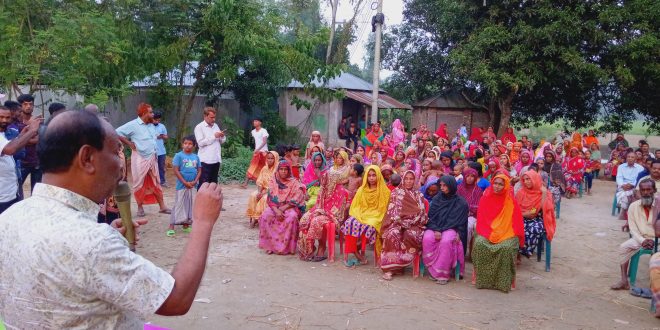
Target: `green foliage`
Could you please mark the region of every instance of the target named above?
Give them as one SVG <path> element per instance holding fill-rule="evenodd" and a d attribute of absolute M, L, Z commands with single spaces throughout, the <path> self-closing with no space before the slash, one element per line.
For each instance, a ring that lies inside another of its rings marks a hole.
<path fill-rule="evenodd" d="M 237 146 L 236 151 L 236 156 L 232 158 L 223 158 L 222 166 L 221 167 L 219 181 L 224 184 L 242 182 L 245 178 L 246 172 L 249 166 L 252 156 L 252 152 L 249 148 L 242 146 Z"/>
<path fill-rule="evenodd" d="M 635 111 L 645 116 L 653 127 L 660 126 L 659 95 L 656 90 L 660 84 L 660 19 L 660 5 L 657 1 L 641 0 L 623 2 L 614 0 L 593 2 L 574 0 L 558 2 L 550 0 L 527 1 L 433 0 L 411 0 L 406 3 L 404 24 L 394 29 L 384 40 L 384 66 L 397 72 L 389 81 L 396 96 L 413 95 L 417 101 L 448 87 L 468 88 L 476 101 L 486 109 L 492 103 L 497 116 L 501 116 L 500 129 L 507 124 L 510 116 L 518 124 L 522 125 L 563 120 L 571 127 L 594 126 L 600 118 L 612 124 L 609 129 L 622 129 L 635 118 Z"/>
<path fill-rule="evenodd" d="M 232 118 L 227 116 L 222 116 L 222 122 L 221 126 L 225 133 L 227 138 L 224 144 L 222 144 L 222 154 L 223 158 L 234 158 L 239 156 L 239 152 L 241 149 L 245 149 L 244 130 L 240 128 Z"/>
<path fill-rule="evenodd" d="M 302 147 L 306 146 L 306 142 L 296 127 L 287 126 L 284 120 L 280 116 L 278 112 L 268 111 L 263 114 L 263 122 L 268 124 L 267 131 L 268 129 L 269 136 L 268 140 L 270 149 L 274 149 L 276 145 L 280 144 L 284 145 L 291 144 L 298 144 Z M 254 140 L 250 137 L 250 143 L 253 144 Z"/>

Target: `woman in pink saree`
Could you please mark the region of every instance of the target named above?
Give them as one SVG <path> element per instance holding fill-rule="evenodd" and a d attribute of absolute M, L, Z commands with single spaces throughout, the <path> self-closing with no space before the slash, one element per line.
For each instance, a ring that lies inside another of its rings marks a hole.
<path fill-rule="evenodd" d="M 440 180 L 440 192 L 433 199 L 429 211 L 429 219 L 423 237 L 423 261 L 427 268 L 431 277 L 439 284 L 446 284 L 451 276 L 458 260 L 460 267 L 460 274 L 464 275 L 464 257 L 467 244 L 467 231 L 469 207 L 464 198 L 457 195 L 457 184 L 454 178 L 450 176 L 443 176 Z"/>
<path fill-rule="evenodd" d="M 296 250 L 296 242 L 298 235 L 298 221 L 305 208 L 305 187 L 295 178 L 291 174 L 291 164 L 287 161 L 283 161 L 278 164 L 277 172 L 269 184 L 267 206 L 259 220 L 260 233 L 259 248 L 265 250 L 267 254 L 271 254 L 275 253 L 280 255 L 293 254 Z"/>
<path fill-rule="evenodd" d="M 423 195 L 416 188 L 416 177 L 413 171 L 408 170 L 403 176 L 402 187 L 395 188 L 391 193 L 387 212 L 383 220 L 381 231 L 383 245 L 380 263 L 381 270 L 384 272 L 383 279 L 391 280 L 394 273 L 403 273 L 404 269 L 411 264 L 413 260 L 421 250 L 424 227 L 428 220 L 425 207 Z"/>
<path fill-rule="evenodd" d="M 403 124 L 401 123 L 400 119 L 395 119 L 391 125 L 390 141 L 392 145 L 396 146 L 405 141 L 406 137 L 406 135 Z"/>

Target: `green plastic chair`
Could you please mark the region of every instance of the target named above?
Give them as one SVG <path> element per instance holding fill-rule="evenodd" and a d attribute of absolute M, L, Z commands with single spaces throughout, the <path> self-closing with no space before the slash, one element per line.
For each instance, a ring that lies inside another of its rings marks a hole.
<path fill-rule="evenodd" d="M 619 213 L 621 212 L 621 208 L 617 205 L 618 203 L 617 197 L 615 192 L 613 201 L 611 215 L 614 216 Z"/>
<path fill-rule="evenodd" d="M 551 243 L 547 238 L 546 234 L 544 233 L 539 241 L 539 242 L 537 246 L 537 262 L 541 262 L 542 257 L 541 257 L 544 250 L 545 250 L 545 270 L 546 272 L 550 272 L 551 264 Z"/>
<path fill-rule="evenodd" d="M 646 254 L 650 255 L 658 251 L 658 238 L 655 238 L 654 250 L 640 249 L 631 259 L 629 265 L 629 283 L 631 287 L 634 287 L 635 285 L 639 262 L 641 256 Z"/>

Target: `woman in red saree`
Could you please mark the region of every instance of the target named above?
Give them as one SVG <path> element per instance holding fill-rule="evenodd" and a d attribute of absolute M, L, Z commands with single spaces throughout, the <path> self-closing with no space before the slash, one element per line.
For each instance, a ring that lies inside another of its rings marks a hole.
<path fill-rule="evenodd" d="M 313 207 L 306 212 L 302 217 L 299 225 L 298 246 L 298 252 L 301 260 L 318 262 L 326 259 L 325 253 L 326 249 L 326 235 L 324 226 L 330 222 L 334 222 L 337 228 L 339 228 L 344 219 L 346 204 L 347 206 L 348 193 L 341 184 L 342 177 L 342 173 L 338 171 L 329 171 L 322 173 L 320 181 L 320 189 L 317 200 Z M 315 255 L 315 241 L 318 241 L 318 247 Z"/>
<path fill-rule="evenodd" d="M 471 133 L 468 139 L 470 140 L 468 141 L 477 142 L 482 141 L 483 137 L 483 131 L 481 128 L 477 127 L 473 127 L 471 130 Z"/>
<path fill-rule="evenodd" d="M 262 214 L 259 220 L 260 233 L 259 244 L 259 248 L 265 250 L 267 254 L 271 254 L 276 253 L 281 255 L 294 254 L 296 250 L 296 242 L 298 235 L 298 221 L 305 207 L 305 187 L 296 179 L 291 174 L 291 164 L 286 161 L 282 161 L 278 165 L 277 171 L 270 183 L 268 193 L 267 207 Z"/>
<path fill-rule="evenodd" d="M 448 140 L 449 139 L 447 131 L 447 124 L 442 122 L 433 135 L 436 140 L 442 138 L 446 140 Z"/>
<path fill-rule="evenodd" d="M 376 123 L 372 125 L 371 129 L 362 139 L 362 143 L 366 149 L 366 153 L 369 155 L 371 151 L 374 146 L 380 146 L 381 142 L 384 138 L 384 133 L 381 128 L 379 124 Z"/>
<path fill-rule="evenodd" d="M 508 142 L 515 143 L 517 142 L 517 138 L 514 133 L 513 128 L 509 127 L 505 130 L 507 131 L 501 136 L 501 141 L 506 145 Z"/>
<path fill-rule="evenodd" d="M 428 220 L 423 195 L 415 188 L 416 182 L 416 177 L 413 171 L 406 171 L 402 179 L 402 186 L 393 190 L 389 199 L 388 210 L 383 220 L 381 231 L 383 245 L 380 263 L 381 268 L 384 273 L 383 279 L 391 280 L 394 273 L 403 273 L 404 269 L 409 265 L 421 250 L 424 227 Z"/>
<path fill-rule="evenodd" d="M 580 157 L 579 153 L 578 148 L 572 147 L 568 156 L 565 157 L 562 166 L 566 183 L 566 192 L 565 197 L 570 198 L 575 197 L 579 190 L 579 186 L 580 186 L 582 182 L 585 165 L 584 160 Z"/>
<path fill-rule="evenodd" d="M 494 142 L 497 138 L 494 132 L 493 127 L 488 127 L 487 131 L 482 134 L 483 139 L 484 138 L 488 138 L 490 143 Z"/>

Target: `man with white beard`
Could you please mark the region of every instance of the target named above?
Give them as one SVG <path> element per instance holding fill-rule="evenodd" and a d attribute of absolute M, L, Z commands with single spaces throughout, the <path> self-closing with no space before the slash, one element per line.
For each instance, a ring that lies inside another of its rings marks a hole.
<path fill-rule="evenodd" d="M 616 290 L 627 290 L 630 288 L 628 278 L 628 267 L 631 258 L 641 249 L 653 250 L 655 244 L 654 240 L 656 236 L 654 226 L 654 214 L 653 210 L 656 203 L 654 199 L 654 195 L 656 191 L 656 186 L 654 181 L 650 179 L 643 179 L 639 185 L 639 190 L 641 199 L 631 203 L 628 209 L 628 222 L 631 238 L 620 245 L 619 251 L 620 257 L 621 280 L 610 288 Z"/>

